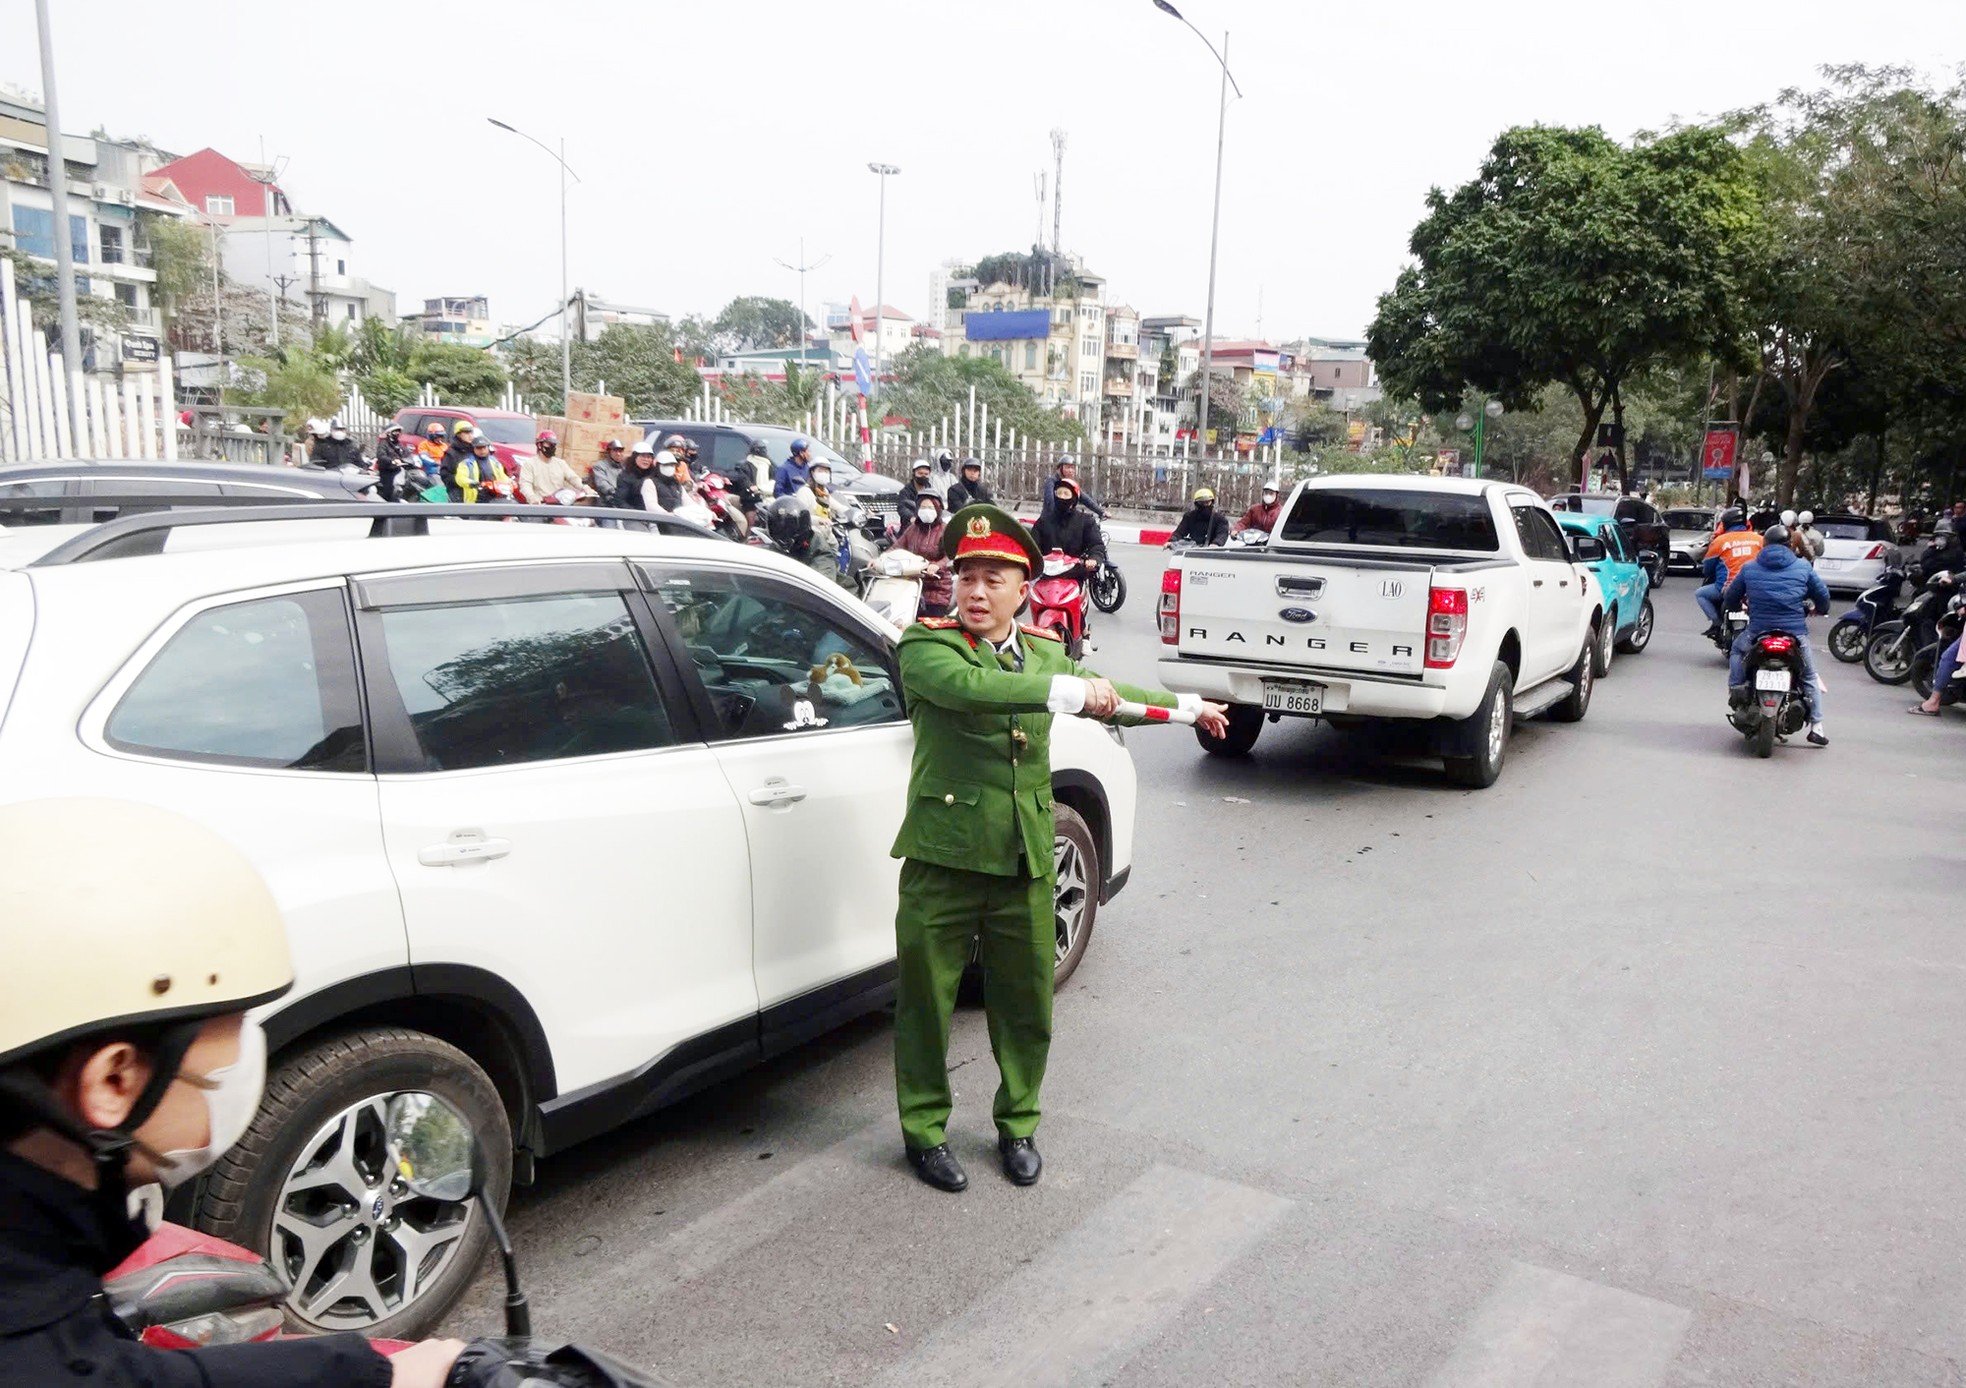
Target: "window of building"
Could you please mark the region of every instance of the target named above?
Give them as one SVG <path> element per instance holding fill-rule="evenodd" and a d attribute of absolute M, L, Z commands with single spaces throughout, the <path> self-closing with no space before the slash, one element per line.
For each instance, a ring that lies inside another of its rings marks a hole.
<path fill-rule="evenodd" d="M 675 739 L 642 642 L 618 591 L 384 609 L 381 622 L 389 669 L 429 770 L 449 770 L 638 751 L 669 746 Z"/>
<path fill-rule="evenodd" d="M 336 259 L 336 275 L 345 276 L 347 272 L 345 259 Z"/>
<path fill-rule="evenodd" d="M 122 750 L 191 761 L 283 769 L 359 772 L 367 765 L 355 667 L 341 590 L 326 589 L 225 605 L 197 614 L 171 638 L 118 703 L 104 730 L 108 742 Z"/>
<path fill-rule="evenodd" d="M 1097 384 L 1096 376 L 1092 373 L 1082 373 L 1079 382 L 1079 392 L 1082 397 L 1094 395 Z"/>
<path fill-rule="evenodd" d="M 15 248 L 30 255 L 50 260 L 55 258 L 53 214 L 50 210 L 16 205 L 12 209 L 13 244 Z M 86 264 L 89 260 L 89 236 L 87 218 L 71 214 L 70 219 L 71 250 L 75 263 Z"/>
<path fill-rule="evenodd" d="M 1038 348 L 1036 342 L 1028 342 L 1025 347 L 1024 367 L 1027 371 L 1038 369 Z"/>
<path fill-rule="evenodd" d="M 209 215 L 218 216 L 233 216 L 235 210 L 233 197 L 227 195 L 207 195 L 205 202 L 205 210 Z"/>
<path fill-rule="evenodd" d="M 138 288 L 135 284 L 118 282 L 113 285 L 117 302 L 125 308 L 134 311 L 140 308 Z"/>
<path fill-rule="evenodd" d="M 99 261 L 104 264 L 122 264 L 125 260 L 124 235 L 122 227 L 104 224 L 98 228 L 99 250 Z"/>

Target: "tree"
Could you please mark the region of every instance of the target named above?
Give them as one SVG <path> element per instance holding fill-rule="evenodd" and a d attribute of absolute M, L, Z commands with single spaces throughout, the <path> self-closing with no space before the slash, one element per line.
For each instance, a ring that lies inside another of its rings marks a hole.
<path fill-rule="evenodd" d="M 308 417 L 330 417 L 339 410 L 343 396 L 341 383 L 333 367 L 307 348 L 295 346 L 265 357 L 247 357 L 237 361 L 246 404 L 286 410 L 285 426 L 289 432 L 299 433 Z"/>
<path fill-rule="evenodd" d="M 1034 393 L 1000 362 L 988 357 L 949 357 L 932 347 L 917 344 L 892 362 L 893 380 L 883 397 L 884 410 L 926 426 L 968 410 L 969 390 L 974 387 L 979 405 L 986 405 L 993 425 L 1000 420 L 1004 429 L 1045 443 L 1078 440 L 1083 432 L 1079 422 L 1045 406 Z"/>
<path fill-rule="evenodd" d="M 604 380 L 610 393 L 624 398 L 631 416 L 674 416 L 701 392 L 701 379 L 692 366 L 675 360 L 675 342 L 668 328 L 617 324 L 606 327 L 592 344 L 575 344 L 575 388 L 589 389 Z"/>
<path fill-rule="evenodd" d="M 785 299 L 757 296 L 745 296 L 732 299 L 711 324 L 711 335 L 723 351 L 734 351 L 745 346 L 758 349 L 798 345 L 810 324 L 798 307 Z"/>
<path fill-rule="evenodd" d="M 1509 410 L 1530 409 L 1545 385 L 1560 384 L 1576 398 L 1581 418 L 1571 458 L 1580 463 L 1608 409 L 1622 424 L 1622 386 L 1648 364 L 1704 357 L 1738 360 L 1744 339 L 1742 290 L 1763 249 L 1762 189 L 1748 160 L 1720 128 L 1690 127 L 1622 147 L 1599 130 L 1538 127 L 1512 128 L 1497 139 L 1475 180 L 1449 194 L 1435 189 L 1410 244 L 1417 263 L 1402 271 L 1368 331 L 1369 349 L 1391 392 L 1416 395 L 1427 409 L 1441 411 L 1457 405 L 1469 385 L 1500 398 Z"/>
<path fill-rule="evenodd" d="M 491 406 L 498 402 L 508 378 L 498 359 L 486 350 L 459 344 L 429 342 L 416 345 L 410 358 L 408 374 L 415 380 L 435 387 L 439 399 L 447 404 Z"/>

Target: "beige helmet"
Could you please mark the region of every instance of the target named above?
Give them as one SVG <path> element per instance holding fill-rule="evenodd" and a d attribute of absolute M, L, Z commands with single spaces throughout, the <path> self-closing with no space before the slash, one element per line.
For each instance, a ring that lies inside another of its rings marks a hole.
<path fill-rule="evenodd" d="M 265 880 L 242 853 L 209 829 L 162 808 L 117 800 L 69 798 L 32 801 L 0 807 L 0 840 L 9 866 L 0 876 L 0 957 L 7 960 L 0 1024 L 0 1068 L 82 1038 L 124 1026 L 185 1021 L 239 1012 L 285 994 L 294 980 L 284 921 Z M 106 873 L 77 861 L 82 845 L 113 845 L 117 866 Z"/>

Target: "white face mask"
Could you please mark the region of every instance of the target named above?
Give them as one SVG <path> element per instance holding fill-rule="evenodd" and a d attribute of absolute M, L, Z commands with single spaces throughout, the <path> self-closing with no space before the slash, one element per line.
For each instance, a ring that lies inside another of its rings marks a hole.
<path fill-rule="evenodd" d="M 264 1032 L 256 1021 L 247 1018 L 241 1025 L 238 1060 L 203 1077 L 210 1087 L 200 1086 L 208 1111 L 209 1139 L 203 1147 L 166 1152 L 155 1162 L 160 1182 L 166 1190 L 174 1189 L 211 1168 L 244 1134 L 262 1098 L 266 1073 L 267 1050 Z M 179 1077 L 190 1082 L 194 1076 Z"/>
<path fill-rule="evenodd" d="M 939 513 L 934 507 L 921 507 L 918 512 L 919 519 L 926 526 L 933 526 L 939 522 Z"/>
<path fill-rule="evenodd" d="M 346 429 L 336 429 L 331 430 L 330 437 L 338 441 L 347 439 L 348 435 Z"/>

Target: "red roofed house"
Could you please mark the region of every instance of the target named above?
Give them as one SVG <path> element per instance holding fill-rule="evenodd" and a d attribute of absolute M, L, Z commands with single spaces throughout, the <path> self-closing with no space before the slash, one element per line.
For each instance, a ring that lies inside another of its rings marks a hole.
<path fill-rule="evenodd" d="M 236 217 L 290 216 L 292 209 L 280 187 L 270 181 L 270 170 L 241 164 L 208 147 L 160 166 L 147 175 L 146 184 L 162 190 L 168 188 L 186 203 L 224 227 Z"/>

